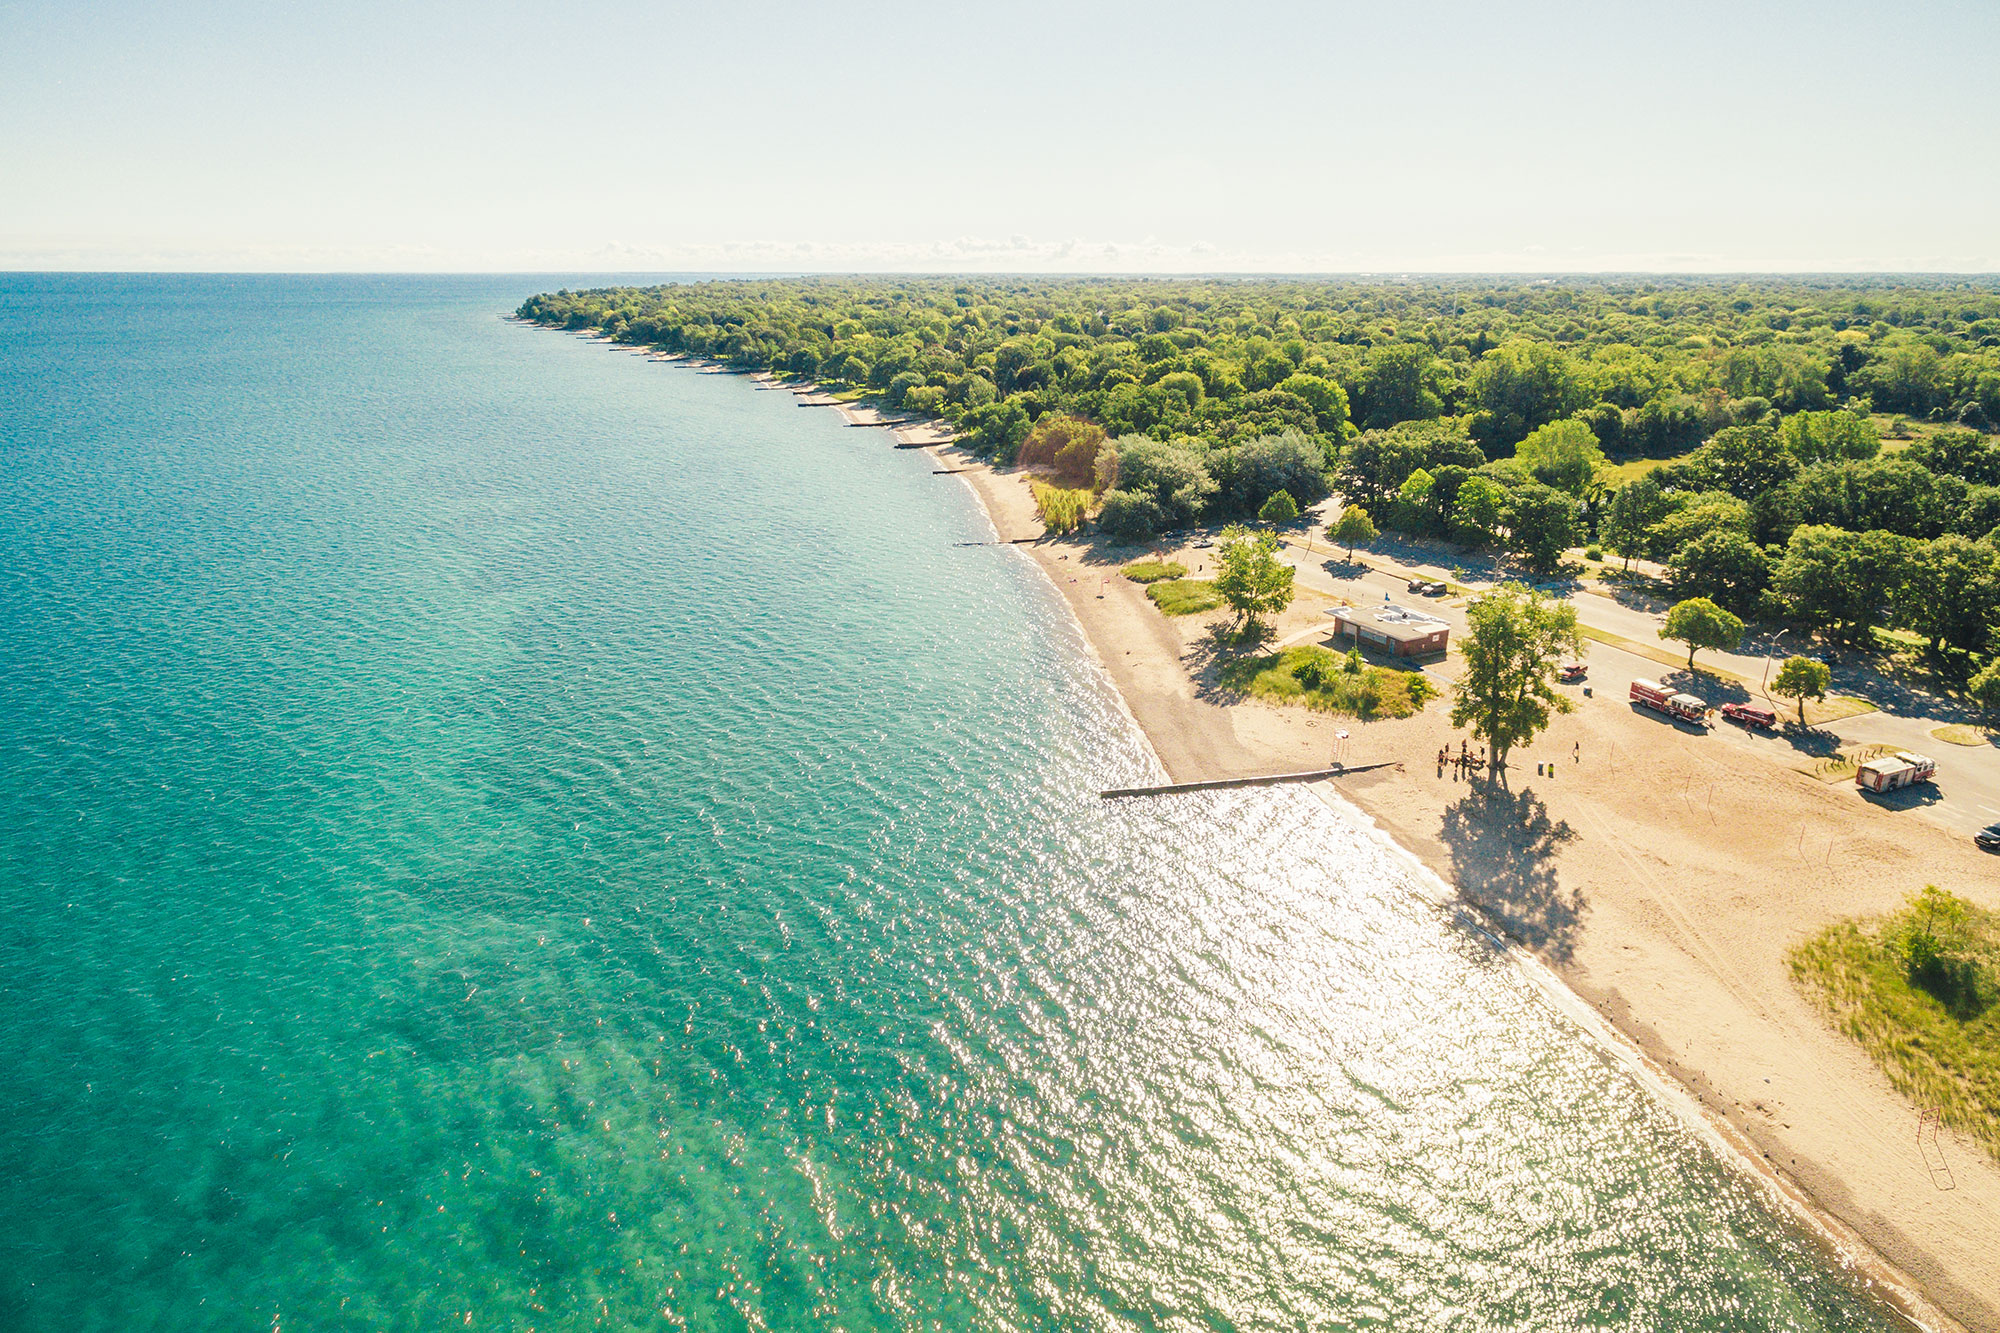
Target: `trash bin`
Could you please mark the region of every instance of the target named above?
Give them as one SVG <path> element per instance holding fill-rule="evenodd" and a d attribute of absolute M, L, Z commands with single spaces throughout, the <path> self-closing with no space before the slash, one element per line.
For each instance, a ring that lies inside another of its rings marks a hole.
<path fill-rule="evenodd" d="M 1585 697 L 1592 697 L 1592 687 L 1588 685 L 1584 685 L 1582 692 Z"/>

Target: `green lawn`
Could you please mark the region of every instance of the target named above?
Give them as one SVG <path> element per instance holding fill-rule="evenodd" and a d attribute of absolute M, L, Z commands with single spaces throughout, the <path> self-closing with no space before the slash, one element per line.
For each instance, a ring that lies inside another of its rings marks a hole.
<path fill-rule="evenodd" d="M 1172 616 L 1184 616 L 1212 610 L 1224 604 L 1212 581 L 1194 579 L 1176 578 L 1151 583 L 1147 588 L 1147 595 L 1163 613 Z"/>
<path fill-rule="evenodd" d="M 1922 910 L 1913 907 L 1886 918 L 1839 922 L 1794 949 L 1788 960 L 1794 977 L 1843 1033 L 1857 1041 L 1884 1071 L 1894 1086 L 1922 1108 L 1938 1110 L 1947 1124 L 1981 1141 L 1992 1155 L 2000 1158 L 2000 1002 L 2000 915 L 1966 904 L 1966 922 L 1954 935 L 1941 960 L 1926 967 L 1913 966 L 1904 941 Z"/>
<path fill-rule="evenodd" d="M 1278 653 L 1240 659 L 1224 666 L 1220 677 L 1225 686 L 1271 703 L 1299 706 L 1371 720 L 1380 717 L 1400 718 L 1412 715 L 1438 691 L 1423 674 L 1364 664 L 1352 671 L 1353 660 L 1319 646 L 1307 644 L 1287 648 Z"/>
<path fill-rule="evenodd" d="M 1637 458 L 1615 463 L 1608 463 L 1598 474 L 1605 484 L 1614 489 L 1622 486 L 1660 467 L 1681 461 L 1689 455 L 1684 455 L 1668 458 Z"/>
<path fill-rule="evenodd" d="M 1127 579 L 1142 584 L 1150 584 L 1168 580 L 1183 579 L 1188 572 L 1184 565 L 1176 562 L 1146 559 L 1124 565 L 1122 572 Z"/>

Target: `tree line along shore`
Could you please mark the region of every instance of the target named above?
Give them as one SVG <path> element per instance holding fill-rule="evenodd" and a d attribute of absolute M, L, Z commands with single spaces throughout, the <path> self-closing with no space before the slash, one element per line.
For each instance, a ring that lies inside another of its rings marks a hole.
<path fill-rule="evenodd" d="M 1966 688 L 1992 660 L 2000 588 L 2000 282 L 1987 278 L 1431 280 L 1427 281 L 867 278 L 722 281 L 537 294 L 518 308 L 522 319 L 799 379 L 951 424 L 976 456 L 1045 470 L 1049 519 L 1137 542 L 1204 522 L 1257 516 L 1278 493 L 1302 508 L 1335 491 L 1379 528 L 1510 553 L 1530 572 L 1552 573 L 1571 551 L 1614 560 L 1677 600 L 1704 598 L 1739 617 L 1793 625 L 1847 648 L 1898 655 L 1945 690 Z M 1982 697 L 2000 705 L 1999 671 L 1987 673 Z"/>

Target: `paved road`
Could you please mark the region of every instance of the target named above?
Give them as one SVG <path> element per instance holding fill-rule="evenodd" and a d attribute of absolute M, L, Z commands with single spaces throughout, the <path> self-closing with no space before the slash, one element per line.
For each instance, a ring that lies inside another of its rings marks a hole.
<path fill-rule="evenodd" d="M 1954 830 L 1969 834 L 2000 821 L 2000 750 L 1989 744 L 1972 747 L 1949 744 L 1929 735 L 1935 721 L 1874 712 L 1826 724 L 1844 740 L 1885 745 L 1923 754 L 1937 761 L 1937 781 L 1882 798 L 1862 797 L 1857 789 L 1857 799 L 1879 799 L 1895 808 L 1913 808 Z"/>

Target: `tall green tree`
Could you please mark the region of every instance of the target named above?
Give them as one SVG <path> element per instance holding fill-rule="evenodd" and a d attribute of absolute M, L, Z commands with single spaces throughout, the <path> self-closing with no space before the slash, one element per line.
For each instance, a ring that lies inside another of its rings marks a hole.
<path fill-rule="evenodd" d="M 1910 541 L 1886 532 L 1855 533 L 1832 527 L 1808 525 L 1795 530 L 1773 575 L 1772 586 L 1788 617 L 1846 640 L 1862 639 L 1887 617 L 1891 604 L 1901 600 L 1910 562 Z"/>
<path fill-rule="evenodd" d="M 1278 558 L 1280 544 L 1277 535 L 1269 530 L 1254 532 L 1240 525 L 1232 525 L 1223 532 L 1218 548 L 1219 571 L 1215 580 L 1216 591 L 1237 611 L 1246 630 L 1264 614 L 1282 611 L 1293 600 L 1295 571 Z"/>
<path fill-rule="evenodd" d="M 1879 434 L 1870 418 L 1855 412 L 1831 411 L 1827 412 L 1799 412 L 1784 418 L 1778 428 L 1778 437 L 1790 453 L 1804 466 L 1829 461 L 1863 460 L 1875 457 L 1880 448 Z"/>
<path fill-rule="evenodd" d="M 1531 482 L 1514 491 L 1503 514 L 1511 546 L 1524 556 L 1531 569 L 1541 573 L 1553 572 L 1564 552 L 1576 543 L 1580 535 L 1578 505 L 1572 497 L 1545 485 Z"/>
<path fill-rule="evenodd" d="M 1809 699 L 1818 700 L 1824 698 L 1831 682 L 1831 670 L 1825 663 L 1799 655 L 1794 655 L 1787 658 L 1771 683 L 1771 692 L 1798 700 L 1800 727 L 1805 725 L 1804 704 Z"/>
<path fill-rule="evenodd" d="M 1489 477 L 1473 474 L 1462 483 L 1455 498 L 1452 514 L 1452 534 L 1457 540 L 1473 546 L 1490 544 L 1497 540 L 1499 529 L 1504 519 L 1509 496 L 1505 488 Z"/>
<path fill-rule="evenodd" d="M 1984 644 L 2000 621 L 2000 556 L 1991 544 L 1952 534 L 1912 546 L 1907 582 L 1904 586 L 1900 623 L 1930 639 L 1933 652 L 1942 652 L 1947 645 L 1970 651 Z"/>
<path fill-rule="evenodd" d="M 1379 535 L 1377 528 L 1368 512 L 1358 505 L 1348 505 L 1343 510 L 1338 520 L 1328 528 L 1327 534 L 1330 540 L 1346 545 L 1349 549 L 1349 561 L 1353 559 L 1355 547 L 1359 544 L 1372 541 Z"/>
<path fill-rule="evenodd" d="M 1340 385 L 1315 375 L 1301 373 L 1291 375 L 1276 385 L 1276 390 L 1299 399 L 1312 409 L 1319 432 L 1337 439 L 1344 433 L 1349 415 L 1349 399 Z"/>
<path fill-rule="evenodd" d="M 1259 511 L 1259 518 L 1266 522 L 1277 524 L 1292 522 L 1298 518 L 1300 511 L 1296 502 L 1288 491 L 1280 489 L 1271 494 Z"/>
<path fill-rule="evenodd" d="M 1775 429 L 1762 425 L 1724 428 L 1682 463 L 1664 470 L 1691 489 L 1725 491 L 1745 501 L 1789 480 L 1799 472 L 1800 463 L 1782 443 Z"/>
<path fill-rule="evenodd" d="M 2000 713 L 2000 656 L 1996 656 L 1970 678 L 1966 688 L 1966 695 L 1982 712 L 1989 720 Z"/>
<path fill-rule="evenodd" d="M 1680 548 L 1668 563 L 1668 582 L 1677 596 L 1685 598 L 1706 597 L 1739 614 L 1753 613 L 1769 581 L 1769 563 L 1763 551 L 1741 533 L 1725 529 L 1705 533 Z"/>
<path fill-rule="evenodd" d="M 1143 497 L 1157 509 L 1156 525 L 1170 529 L 1194 523 L 1202 518 L 1220 488 L 1210 472 L 1204 450 L 1184 444 L 1163 443 L 1144 436 L 1126 435 L 1113 442 L 1118 489 Z"/>
<path fill-rule="evenodd" d="M 1365 415 L 1365 425 L 1371 428 L 1386 428 L 1401 422 L 1435 418 L 1443 414 L 1443 402 L 1436 389 L 1437 358 L 1427 345 L 1412 343 L 1396 343 L 1376 348 L 1369 356 L 1361 376 L 1361 402 Z"/>
<path fill-rule="evenodd" d="M 1572 418 L 1542 426 L 1528 435 L 1517 448 L 1515 457 L 1529 468 L 1538 481 L 1579 498 L 1585 495 L 1597 473 L 1606 462 L 1595 432 L 1583 421 Z"/>
<path fill-rule="evenodd" d="M 1409 475 L 1399 488 L 1396 501 L 1391 511 L 1391 526 L 1403 531 L 1421 534 L 1427 532 L 1434 512 L 1431 496 L 1436 481 L 1428 470 L 1420 468 Z"/>
<path fill-rule="evenodd" d="M 1667 516 L 1669 505 L 1664 490 L 1651 475 L 1647 474 L 1634 479 L 1612 493 L 1604 520 L 1605 541 L 1624 558 L 1627 570 L 1633 557 L 1650 554 L 1650 535 L 1652 528 Z"/>
<path fill-rule="evenodd" d="M 1660 637 L 1686 643 L 1689 649 L 1688 668 L 1693 670 L 1696 650 L 1703 648 L 1731 651 L 1740 645 L 1745 622 L 1704 596 L 1681 601 L 1669 609 Z"/>
<path fill-rule="evenodd" d="M 1668 513 L 1648 530 L 1648 543 L 1655 557 L 1669 560 L 1690 541 L 1717 531 L 1732 531 L 1748 537 L 1753 527 L 1751 507 L 1727 492 L 1719 491 L 1678 492 L 1668 498 Z"/>
<path fill-rule="evenodd" d="M 1541 425 L 1567 417 L 1589 404 L 1588 392 L 1569 353 L 1553 343 L 1521 339 L 1508 342 L 1485 353 L 1471 376 L 1471 392 L 1478 409 L 1474 416 L 1473 433 L 1482 445 L 1504 452 Z"/>
<path fill-rule="evenodd" d="M 1559 664 L 1583 651 L 1575 608 L 1519 585 L 1505 585 L 1474 600 L 1467 608 L 1469 627 L 1461 646 L 1466 665 L 1454 687 L 1452 725 L 1465 728 L 1492 748 L 1495 769 L 1504 767 L 1508 752 L 1545 729 L 1553 713 L 1570 711 L 1573 705 L 1555 686 Z"/>

